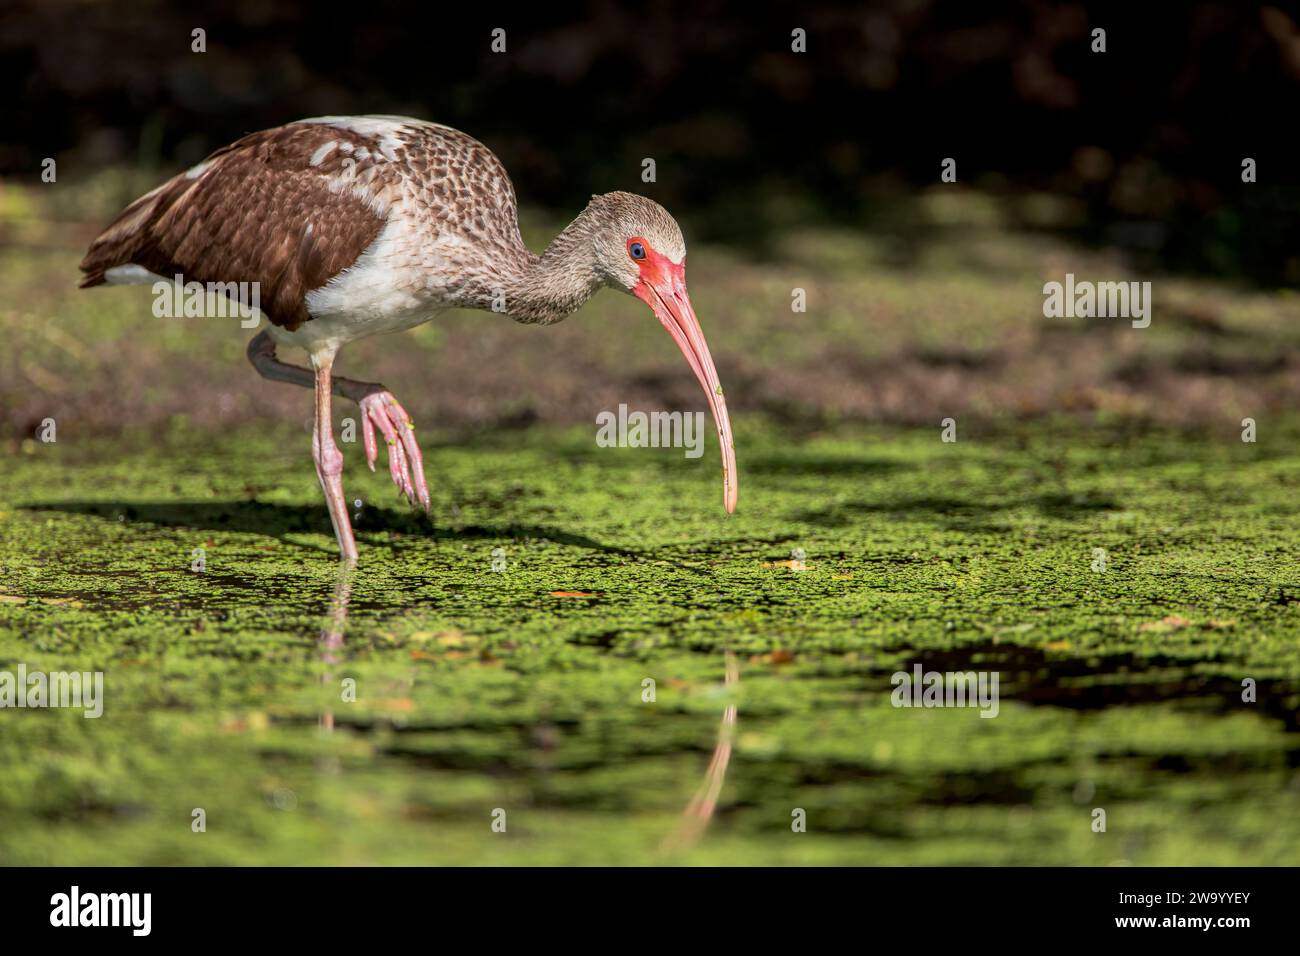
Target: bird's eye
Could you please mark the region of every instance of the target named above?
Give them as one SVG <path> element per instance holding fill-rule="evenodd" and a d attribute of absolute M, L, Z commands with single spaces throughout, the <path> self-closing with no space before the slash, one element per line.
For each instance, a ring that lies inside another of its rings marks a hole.
<path fill-rule="evenodd" d="M 629 253 L 634 260 L 641 260 L 645 259 L 645 248 L 643 244 L 639 242 L 633 242 L 629 244 Z"/>

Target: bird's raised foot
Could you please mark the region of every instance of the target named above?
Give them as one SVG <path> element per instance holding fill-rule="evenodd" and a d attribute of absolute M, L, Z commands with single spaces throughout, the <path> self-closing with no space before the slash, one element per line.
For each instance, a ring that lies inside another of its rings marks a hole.
<path fill-rule="evenodd" d="M 382 434 L 388 447 L 388 460 L 391 477 L 398 490 L 413 506 L 418 505 L 428 512 L 430 505 L 421 452 L 414 434 L 414 425 L 409 415 L 389 391 L 379 390 L 366 395 L 359 403 L 363 413 L 363 439 L 368 465 L 374 471 L 378 455 L 375 428 Z"/>

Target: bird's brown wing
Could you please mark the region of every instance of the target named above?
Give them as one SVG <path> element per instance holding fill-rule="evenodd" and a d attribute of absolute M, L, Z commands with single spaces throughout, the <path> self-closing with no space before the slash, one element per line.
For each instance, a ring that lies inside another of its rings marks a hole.
<path fill-rule="evenodd" d="M 291 330 L 310 319 L 304 297 L 352 265 L 379 234 L 399 185 L 393 164 L 383 162 L 370 138 L 352 131 L 322 124 L 296 123 L 248 135 L 132 203 L 94 240 L 81 264 L 83 288 L 104 283 L 106 270 L 130 263 L 167 278 L 180 274 L 185 282 L 258 283 L 260 307 L 271 323 Z"/>

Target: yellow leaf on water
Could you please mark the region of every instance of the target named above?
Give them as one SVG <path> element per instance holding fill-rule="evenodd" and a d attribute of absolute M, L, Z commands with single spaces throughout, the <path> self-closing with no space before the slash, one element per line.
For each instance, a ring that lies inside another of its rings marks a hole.
<path fill-rule="evenodd" d="M 754 655 L 749 658 L 752 663 L 765 663 L 775 665 L 780 665 L 787 664 L 795 660 L 795 655 L 789 651 L 784 649 L 777 649 L 767 654 L 758 655 Z"/>
<path fill-rule="evenodd" d="M 1179 615 L 1169 615 L 1159 621 L 1145 623 L 1139 626 L 1138 631 L 1164 633 L 1193 625 L 1194 622 Z"/>
<path fill-rule="evenodd" d="M 230 734 L 240 734 L 251 731 L 260 731 L 269 728 L 269 718 L 264 712 L 256 711 L 245 714 L 226 717 L 220 724 L 221 731 Z"/>

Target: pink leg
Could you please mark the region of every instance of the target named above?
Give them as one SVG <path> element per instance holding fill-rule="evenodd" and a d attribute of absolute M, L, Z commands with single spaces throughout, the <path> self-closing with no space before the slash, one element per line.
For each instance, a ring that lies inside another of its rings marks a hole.
<path fill-rule="evenodd" d="M 315 377 L 315 426 L 313 430 L 313 457 L 339 545 L 341 558 L 346 564 L 356 564 L 358 553 L 349 517 L 341 479 L 343 456 L 335 444 L 332 432 L 331 399 L 331 375 L 332 355 L 317 367 Z"/>
<path fill-rule="evenodd" d="M 413 421 L 391 393 L 376 386 L 376 390 L 358 400 L 363 413 L 363 439 L 369 468 L 374 471 L 378 453 L 374 429 L 378 427 L 388 447 L 388 459 L 391 476 L 400 493 L 414 506 L 418 503 L 427 513 L 430 508 L 430 498 L 426 483 L 421 452 L 415 438 Z"/>
<path fill-rule="evenodd" d="M 414 426 L 408 414 L 390 393 L 381 385 L 337 377 L 326 390 L 356 402 L 363 410 L 363 437 L 369 468 L 374 471 L 378 453 L 375 432 L 377 426 L 387 443 L 390 474 L 400 494 L 405 495 L 412 505 L 419 503 L 427 513 L 431 505 L 425 478 L 422 456 L 414 434 Z M 260 374 L 267 379 L 309 387 L 313 385 L 313 374 L 306 369 L 280 361 L 276 356 L 274 339 L 264 330 L 249 343 L 248 358 Z"/>

